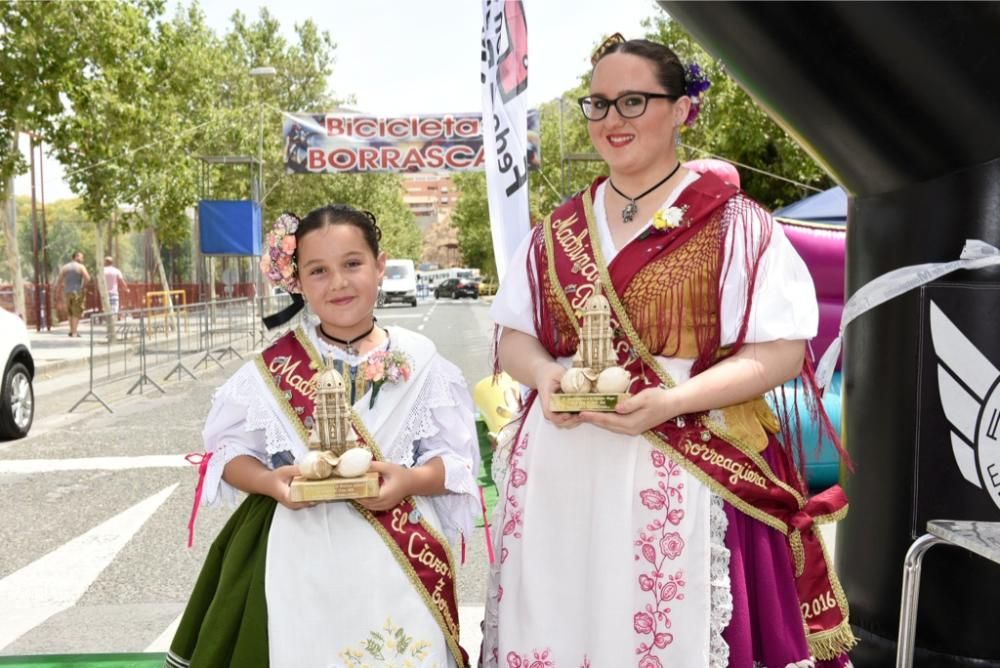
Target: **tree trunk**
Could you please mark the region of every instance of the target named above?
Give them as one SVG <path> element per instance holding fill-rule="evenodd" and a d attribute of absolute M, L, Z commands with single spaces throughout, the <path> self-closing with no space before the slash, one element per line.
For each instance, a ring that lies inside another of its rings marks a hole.
<path fill-rule="evenodd" d="M 4 228 L 6 247 L 7 262 L 13 278 L 14 302 L 14 311 L 27 321 L 27 312 L 25 298 L 25 287 L 21 267 L 16 231 L 16 208 L 14 182 L 14 178 L 12 174 L 6 184 L 6 207 L 7 213 Z M 11 141 L 13 151 L 19 151 L 17 139 L 18 135 L 15 128 Z"/>
<path fill-rule="evenodd" d="M 149 229 L 150 238 L 154 257 L 156 265 L 164 293 L 168 293 L 170 289 L 161 256 L 161 252 L 157 236 L 155 226 L 156 218 L 155 213 L 150 216 L 152 224 Z M 171 316 L 173 313 L 173 301 L 169 294 L 167 294 L 167 299 L 163 300 Z"/>

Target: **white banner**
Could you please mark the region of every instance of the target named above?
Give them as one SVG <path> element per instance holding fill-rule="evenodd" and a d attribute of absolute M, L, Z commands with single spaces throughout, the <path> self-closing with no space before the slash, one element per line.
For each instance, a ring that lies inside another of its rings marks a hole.
<path fill-rule="evenodd" d="M 527 83 L 527 28 L 522 0 L 483 0 L 482 60 L 483 130 L 487 190 L 491 229 L 498 277 L 501 281 L 511 257 L 530 227 L 528 191 Z"/>

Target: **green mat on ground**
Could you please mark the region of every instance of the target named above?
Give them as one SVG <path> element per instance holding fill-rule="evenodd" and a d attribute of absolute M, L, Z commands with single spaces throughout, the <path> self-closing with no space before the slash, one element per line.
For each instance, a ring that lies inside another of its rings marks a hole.
<path fill-rule="evenodd" d="M 133 654 L 87 654 L 43 655 L 27 657 L 12 656 L 6 657 L 0 657 L 0 666 L 42 668 L 161 668 L 164 663 L 165 654 L 161 653 L 135 653 Z"/>

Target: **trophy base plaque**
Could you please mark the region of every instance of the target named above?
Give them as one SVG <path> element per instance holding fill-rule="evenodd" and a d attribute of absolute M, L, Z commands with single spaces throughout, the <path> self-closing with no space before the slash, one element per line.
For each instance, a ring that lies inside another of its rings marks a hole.
<path fill-rule="evenodd" d="M 614 412 L 619 401 L 631 395 L 628 394 L 576 394 L 556 393 L 551 396 L 550 403 L 550 410 L 554 412 L 579 412 L 583 411 L 600 412 Z"/>
<path fill-rule="evenodd" d="M 290 500 L 296 502 L 335 501 L 377 497 L 379 493 L 379 475 L 375 472 L 368 472 L 361 476 L 353 478 L 332 477 L 320 480 L 312 480 L 301 477 L 294 478 L 290 487 Z"/>

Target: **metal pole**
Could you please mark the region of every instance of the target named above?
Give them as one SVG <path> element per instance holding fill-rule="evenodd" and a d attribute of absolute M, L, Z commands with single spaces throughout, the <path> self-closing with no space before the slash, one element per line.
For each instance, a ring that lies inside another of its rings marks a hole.
<path fill-rule="evenodd" d="M 39 234 L 36 205 L 35 148 L 35 134 L 27 133 L 29 137 L 30 158 L 32 224 L 32 234 L 34 281 L 35 301 L 36 331 L 42 331 L 41 287 L 39 283 Z"/>
<path fill-rule="evenodd" d="M 913 662 L 916 624 L 917 618 L 922 560 L 928 549 L 946 541 L 931 534 L 926 534 L 915 540 L 905 555 L 897 649 L 896 668 L 910 668 Z"/>
<path fill-rule="evenodd" d="M 46 331 L 51 331 L 52 322 L 51 289 L 49 278 L 49 266 L 47 231 L 46 202 L 44 190 L 44 159 L 43 142 L 39 139 L 39 173 L 40 177 L 42 233 L 41 239 L 42 253 L 42 276 L 45 312 Z"/>

